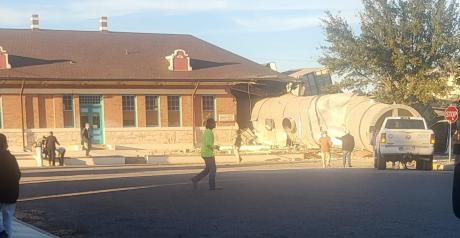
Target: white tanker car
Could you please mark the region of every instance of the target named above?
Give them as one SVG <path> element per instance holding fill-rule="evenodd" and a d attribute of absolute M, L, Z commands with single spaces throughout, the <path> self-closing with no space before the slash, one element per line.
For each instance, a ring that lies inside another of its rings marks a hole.
<path fill-rule="evenodd" d="M 372 147 L 370 143 L 373 130 L 379 131 L 385 118 L 393 116 L 401 116 L 420 117 L 420 114 L 414 109 L 408 106 L 399 104 L 389 104 L 379 103 L 367 97 L 350 94 L 333 94 L 329 95 L 301 97 L 290 95 L 285 95 L 280 97 L 268 98 L 258 101 L 252 110 L 251 121 L 259 143 L 277 146 L 284 146 L 289 138 L 292 142 L 310 147 L 318 147 L 318 140 L 320 136 L 321 130 L 326 130 L 331 138 L 342 136 L 347 128 L 354 137 L 357 149 L 366 149 L 372 151 Z M 335 145 L 339 145 L 341 141 L 332 139 Z"/>

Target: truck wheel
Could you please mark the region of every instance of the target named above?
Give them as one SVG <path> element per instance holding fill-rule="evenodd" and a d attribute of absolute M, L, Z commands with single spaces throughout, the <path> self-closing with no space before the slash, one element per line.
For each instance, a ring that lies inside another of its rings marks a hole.
<path fill-rule="evenodd" d="M 383 159 L 379 154 L 377 157 L 377 169 L 380 170 L 385 170 L 386 168 L 386 163 L 385 159 Z"/>
<path fill-rule="evenodd" d="M 428 171 L 432 171 L 433 169 L 433 156 L 431 156 L 428 161 L 425 161 L 425 163 L 424 170 Z"/>

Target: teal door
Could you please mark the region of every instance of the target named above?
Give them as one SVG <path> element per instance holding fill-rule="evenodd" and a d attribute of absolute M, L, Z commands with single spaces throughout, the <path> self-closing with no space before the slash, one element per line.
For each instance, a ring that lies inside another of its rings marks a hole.
<path fill-rule="evenodd" d="M 90 96 L 80 96 L 80 124 L 83 130 L 87 122 L 90 126 L 91 137 L 92 135 L 91 140 L 92 144 L 103 144 L 103 135 L 102 112 L 102 108 L 101 103 L 100 96 L 88 95 Z"/>

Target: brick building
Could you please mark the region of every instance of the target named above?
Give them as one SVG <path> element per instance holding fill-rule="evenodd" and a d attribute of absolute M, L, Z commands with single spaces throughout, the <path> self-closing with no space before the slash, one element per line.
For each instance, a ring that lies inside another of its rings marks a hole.
<path fill-rule="evenodd" d="M 30 147 L 35 140 L 52 130 L 61 142 L 67 146 L 80 144 L 80 129 L 87 122 L 91 124 L 94 144 L 118 145 L 153 148 L 159 150 L 190 148 L 199 144 L 203 121 L 210 116 L 217 120 L 216 138 L 219 144 L 230 144 L 236 128 L 248 126 L 251 105 L 257 98 L 281 94 L 288 78 L 251 61 L 190 35 L 107 32 L 106 18 L 101 19 L 100 31 L 67 31 L 38 29 L 38 16 L 33 16 L 32 29 L 0 29 L 0 132 L 8 135 L 12 148 Z"/>

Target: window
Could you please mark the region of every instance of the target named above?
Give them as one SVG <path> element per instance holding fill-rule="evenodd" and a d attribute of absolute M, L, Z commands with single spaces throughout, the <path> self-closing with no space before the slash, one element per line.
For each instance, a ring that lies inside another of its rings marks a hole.
<path fill-rule="evenodd" d="M 389 119 L 386 124 L 385 128 L 388 129 L 426 129 L 425 126 L 424 122 L 423 120 L 413 119 Z"/>
<path fill-rule="evenodd" d="M 3 128 L 3 123 L 2 125 L 3 119 L 2 115 L 3 117 L 2 104 L 2 98 L 0 95 L 0 129 Z"/>
<path fill-rule="evenodd" d="M 155 127 L 159 126 L 159 97 L 157 96 L 147 96 L 145 97 L 146 105 L 146 125 L 149 127 Z"/>
<path fill-rule="evenodd" d="M 94 95 L 84 95 L 86 96 L 81 96 L 79 97 L 79 101 L 80 105 L 87 105 L 96 104 L 100 104 L 101 98 L 100 96 Z"/>
<path fill-rule="evenodd" d="M 71 95 L 65 95 L 63 96 L 63 100 L 64 126 L 66 128 L 73 128 L 74 126 L 74 114 L 73 109 L 74 111 L 73 102 L 73 96 Z"/>
<path fill-rule="evenodd" d="M 135 96 L 122 96 L 122 100 L 123 120 L 123 127 L 135 127 L 136 125 L 136 113 Z"/>
<path fill-rule="evenodd" d="M 180 96 L 168 96 L 168 126 L 171 127 L 180 127 L 181 125 L 181 111 L 180 106 L 181 108 L 180 98 L 181 100 Z"/>
<path fill-rule="evenodd" d="M 216 119 L 215 112 L 215 96 L 203 96 L 202 99 L 202 104 L 203 112 L 202 117 L 205 122 L 208 118 L 211 118 Z"/>

